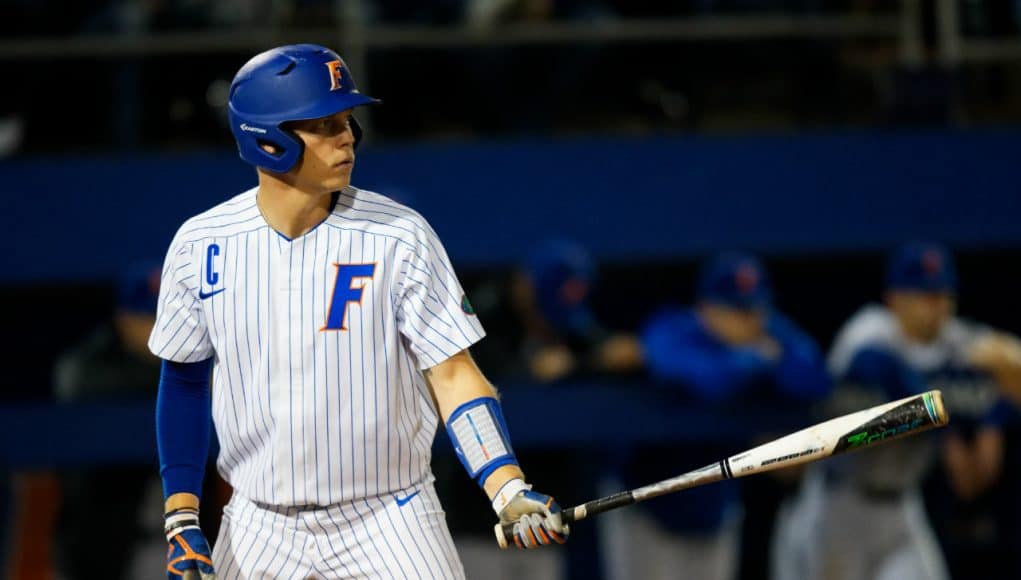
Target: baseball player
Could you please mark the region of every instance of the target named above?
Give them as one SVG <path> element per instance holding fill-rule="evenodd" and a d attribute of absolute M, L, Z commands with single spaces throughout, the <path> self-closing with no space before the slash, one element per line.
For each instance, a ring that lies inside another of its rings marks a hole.
<path fill-rule="evenodd" d="M 707 262 L 700 275 L 695 308 L 667 308 L 650 318 L 641 335 L 647 369 L 660 386 L 683 401 L 722 405 L 759 400 L 788 400 L 800 405 L 828 395 L 831 384 L 822 355 L 813 340 L 772 306 L 772 294 L 763 265 L 753 256 L 741 253 L 724 253 Z M 665 579 L 687 577 L 709 580 L 727 580 L 736 576 L 741 519 L 738 483 L 733 481 L 688 490 L 604 516 L 616 534 L 628 539 L 608 543 L 611 578 Z M 684 467 L 704 465 L 737 452 L 743 445 L 708 437 L 695 444 L 664 443 L 635 449 L 620 471 L 623 487 L 632 488 L 678 474 Z"/>
<path fill-rule="evenodd" d="M 811 469 L 799 497 L 780 519 L 777 533 L 774 577 L 778 579 L 879 580 L 937 580 L 948 577 L 946 564 L 927 518 L 918 487 L 939 454 L 960 498 L 973 497 L 994 482 L 1002 465 L 1003 441 L 998 425 L 998 377 L 1012 374 L 1010 355 L 1002 349 L 1015 339 L 981 325 L 955 317 L 956 273 L 947 249 L 932 243 L 911 243 L 899 249 L 890 260 L 887 273 L 885 305 L 868 305 L 855 314 L 838 334 L 828 364 L 845 397 L 854 397 L 854 408 L 915 394 L 930 389 L 942 389 L 953 422 L 946 433 L 914 438 L 830 461 Z"/>
<path fill-rule="evenodd" d="M 464 576 L 433 487 L 429 452 L 438 420 L 442 420 L 465 468 L 489 496 L 501 522 L 514 522 L 516 544 L 524 548 L 565 541 L 569 532 L 552 497 L 531 490 L 517 464 L 496 393 L 465 350 L 485 335 L 434 231 L 419 214 L 384 197 L 349 185 L 360 131 L 351 109 L 379 102 L 358 92 L 343 59 L 327 48 L 308 44 L 279 47 L 257 55 L 239 70 L 229 90 L 229 119 L 242 159 L 257 167 L 259 185 L 185 222 L 173 239 L 164 265 L 158 316 L 148 347 L 164 361 L 157 405 L 157 435 L 165 497 L 169 579 L 197 569 L 204 577 L 241 578 L 459 578 Z M 199 495 L 208 443 L 210 413 L 221 445 L 216 467 L 234 489 L 213 552 L 198 525 Z"/>
<path fill-rule="evenodd" d="M 151 517 L 139 522 L 139 506 L 149 505 L 156 479 L 147 461 L 132 465 L 92 466 L 86 469 L 65 469 L 60 472 L 60 513 L 55 542 L 59 577 L 86 578 L 101 570 L 104 578 L 114 580 L 133 577 L 132 571 L 149 562 L 148 558 L 137 558 L 138 553 L 150 552 L 155 530 L 150 524 Z M 61 403 L 78 403 L 153 399 L 160 368 L 158 359 L 149 352 L 146 345 L 155 321 L 160 279 L 159 264 L 144 262 L 126 269 L 118 279 L 116 307 L 113 319 L 92 331 L 83 342 L 61 355 L 54 368 L 54 397 Z M 95 533 L 95 522 L 104 517 L 123 523 L 102 536 Z M 111 541 L 122 549 L 122 557 L 110 562 L 103 553 Z"/>

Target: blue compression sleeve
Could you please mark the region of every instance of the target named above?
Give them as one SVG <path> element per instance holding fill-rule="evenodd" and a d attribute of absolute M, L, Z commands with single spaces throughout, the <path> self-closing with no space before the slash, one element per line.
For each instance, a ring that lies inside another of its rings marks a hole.
<path fill-rule="evenodd" d="M 174 493 L 187 492 L 200 497 L 205 466 L 208 456 L 211 427 L 210 376 L 213 358 L 193 363 L 180 363 L 163 360 L 156 409 L 156 432 L 161 474 L 165 499 Z"/>

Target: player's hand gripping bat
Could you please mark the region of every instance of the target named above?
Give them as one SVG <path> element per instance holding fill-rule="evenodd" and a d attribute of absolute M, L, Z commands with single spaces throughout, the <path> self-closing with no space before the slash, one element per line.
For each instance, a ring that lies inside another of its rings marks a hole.
<path fill-rule="evenodd" d="M 696 470 L 646 486 L 596 499 L 574 507 L 563 509 L 562 516 L 564 523 L 570 523 L 610 510 L 674 492 L 722 480 L 746 476 L 818 460 L 833 455 L 863 448 L 946 425 L 949 419 L 939 390 L 933 390 L 925 393 L 838 417 L 791 434 Z M 499 545 L 504 549 L 513 539 L 512 524 L 497 524 L 495 530 Z"/>

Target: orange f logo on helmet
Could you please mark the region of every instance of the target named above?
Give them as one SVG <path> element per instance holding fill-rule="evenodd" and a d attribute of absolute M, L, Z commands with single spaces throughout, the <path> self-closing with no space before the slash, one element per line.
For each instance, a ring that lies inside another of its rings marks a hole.
<path fill-rule="evenodd" d="M 338 90 L 342 88 L 341 82 L 344 63 L 340 60 L 336 60 L 325 63 L 325 64 L 329 71 L 331 82 L 331 91 Z"/>

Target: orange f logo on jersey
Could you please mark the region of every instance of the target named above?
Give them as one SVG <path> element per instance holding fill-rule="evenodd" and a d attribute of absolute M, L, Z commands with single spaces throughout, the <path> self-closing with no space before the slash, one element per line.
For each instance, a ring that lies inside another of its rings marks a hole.
<path fill-rule="evenodd" d="M 331 82 L 331 91 L 338 90 L 342 88 L 341 82 L 344 63 L 340 60 L 336 60 L 325 63 L 325 64 L 329 71 Z"/>

